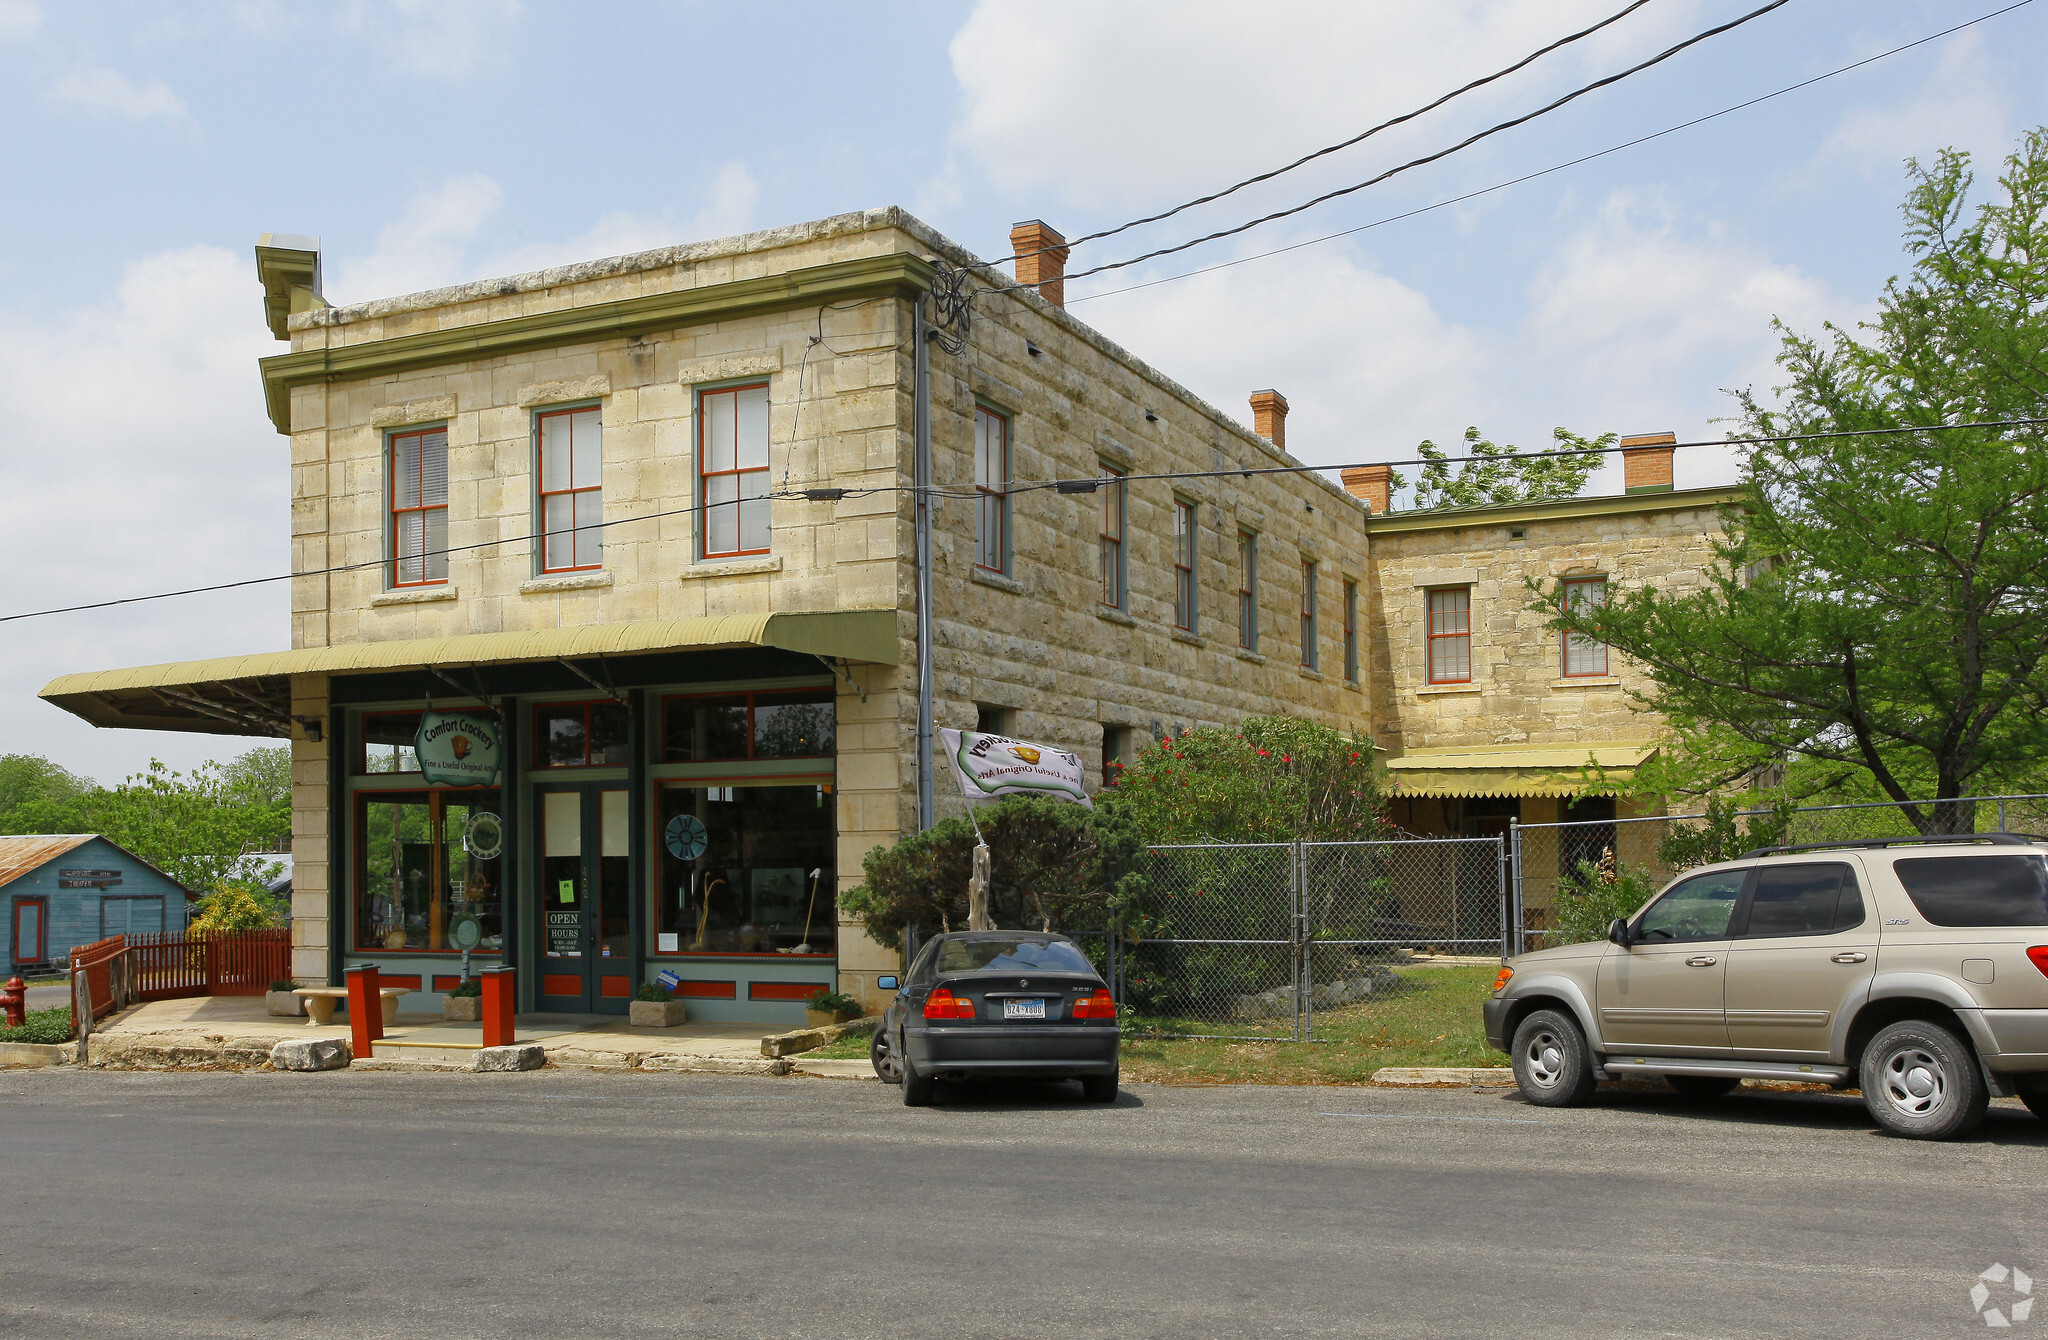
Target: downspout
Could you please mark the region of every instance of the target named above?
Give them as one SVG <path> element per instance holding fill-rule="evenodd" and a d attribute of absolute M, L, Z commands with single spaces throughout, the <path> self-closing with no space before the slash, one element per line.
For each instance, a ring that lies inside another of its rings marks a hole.
<path fill-rule="evenodd" d="M 929 830 L 936 823 L 933 770 L 932 560 L 930 522 L 931 458 L 931 398 L 926 295 L 920 294 L 915 301 L 913 328 L 914 350 L 914 439 L 913 482 L 916 580 L 917 657 L 916 786 L 919 831 Z"/>

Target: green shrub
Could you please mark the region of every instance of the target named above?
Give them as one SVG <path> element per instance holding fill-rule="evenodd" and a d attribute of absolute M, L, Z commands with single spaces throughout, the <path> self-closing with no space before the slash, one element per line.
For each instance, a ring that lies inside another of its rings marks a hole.
<path fill-rule="evenodd" d="M 291 992 L 295 987 L 295 983 L 289 979 L 279 979 L 271 982 L 268 987 L 269 991 L 273 993 Z"/>
<path fill-rule="evenodd" d="M 806 1008 L 812 1011 L 828 1013 L 836 1016 L 851 1013 L 858 1013 L 862 1008 L 859 1002 L 849 995 L 821 989 L 806 1000 Z"/>
<path fill-rule="evenodd" d="M 1618 866 L 1610 848 L 1597 863 L 1581 861 L 1576 871 L 1558 884 L 1553 926 L 1543 941 L 1546 947 L 1604 940 L 1613 919 L 1630 917 L 1654 896 L 1663 884 L 1653 873 Z"/>
<path fill-rule="evenodd" d="M 480 998 L 482 994 L 481 979 L 474 977 L 460 983 L 443 994 L 448 998 L 458 999 L 471 998 Z"/>
<path fill-rule="evenodd" d="M 18 1027 L 0 1027 L 0 1042 L 18 1042 L 44 1044 L 59 1044 L 69 1041 L 72 1036 L 71 1016 L 68 1005 L 52 1009 L 27 1012 L 24 1023 Z"/>
<path fill-rule="evenodd" d="M 650 982 L 642 985 L 637 991 L 634 998 L 639 1001 L 658 1003 L 669 1003 L 673 998 L 671 992 L 665 987 L 656 982 Z"/>

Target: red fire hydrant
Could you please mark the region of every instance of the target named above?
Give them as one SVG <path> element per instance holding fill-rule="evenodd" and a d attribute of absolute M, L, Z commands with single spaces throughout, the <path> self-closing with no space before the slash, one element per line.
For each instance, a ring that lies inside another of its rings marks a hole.
<path fill-rule="evenodd" d="M 18 975 L 8 980 L 4 988 L 0 988 L 0 1008 L 9 1027 L 21 1027 L 25 1022 L 26 985 Z"/>

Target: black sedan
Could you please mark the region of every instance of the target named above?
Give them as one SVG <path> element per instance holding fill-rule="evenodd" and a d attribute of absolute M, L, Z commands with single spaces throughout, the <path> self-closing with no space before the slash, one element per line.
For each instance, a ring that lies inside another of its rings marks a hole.
<path fill-rule="evenodd" d="M 1074 942 L 1059 934 L 1010 931 L 973 931 L 942 934 L 925 944 L 902 980 L 880 977 L 878 985 L 898 992 L 876 1029 L 870 1055 L 879 1078 L 901 1084 L 905 1105 L 922 1106 L 932 1102 L 934 1081 L 993 1078 L 1078 1079 L 1088 1101 L 1114 1103 L 1118 1086 L 1120 1032 L 1114 1002 L 1101 978 Z"/>

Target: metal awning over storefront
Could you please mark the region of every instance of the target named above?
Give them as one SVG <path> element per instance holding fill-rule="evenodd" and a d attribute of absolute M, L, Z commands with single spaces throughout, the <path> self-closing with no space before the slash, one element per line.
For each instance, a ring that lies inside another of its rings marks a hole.
<path fill-rule="evenodd" d="M 1590 742 L 1533 746 L 1471 746 L 1409 751 L 1385 761 L 1402 797 L 1558 797 L 1624 793 L 1637 768 L 1657 752 L 1657 745 L 1645 742 Z"/>
<path fill-rule="evenodd" d="M 584 660 L 614 656 L 745 647 L 773 648 L 848 662 L 895 665 L 900 659 L 896 609 L 749 614 L 358 643 L 65 675 L 44 686 L 39 696 L 97 726 L 288 738 L 291 733 L 291 677 Z"/>

